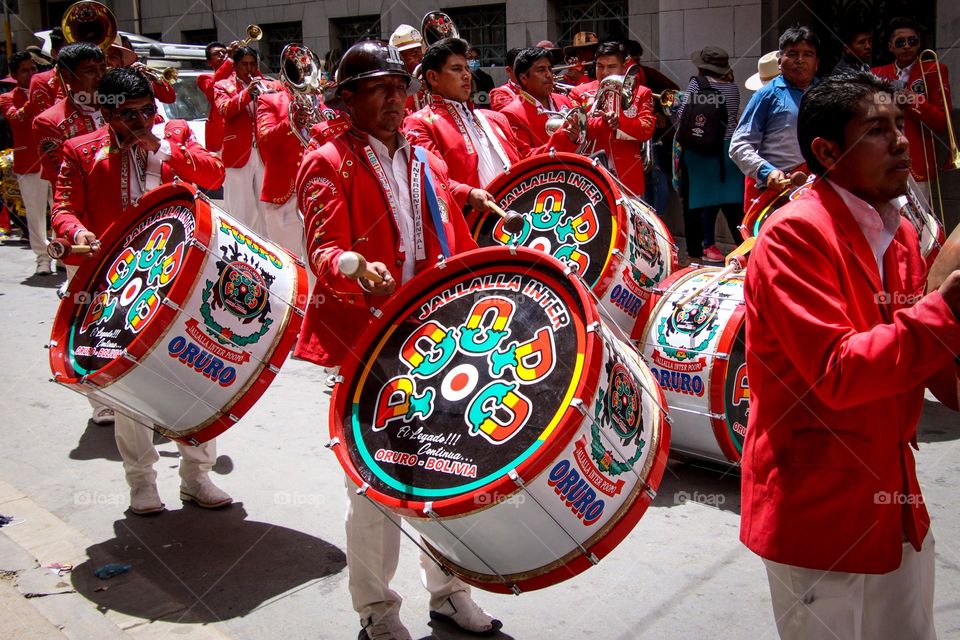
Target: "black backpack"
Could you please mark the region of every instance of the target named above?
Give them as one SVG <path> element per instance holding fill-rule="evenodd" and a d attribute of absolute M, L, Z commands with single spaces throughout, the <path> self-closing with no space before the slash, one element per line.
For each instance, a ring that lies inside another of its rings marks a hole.
<path fill-rule="evenodd" d="M 719 155 L 722 151 L 727 125 L 727 110 L 724 96 L 718 89 L 714 88 L 704 76 L 696 76 L 695 81 L 698 89 L 688 95 L 681 120 L 678 124 L 676 139 L 683 148 L 707 155 Z"/>

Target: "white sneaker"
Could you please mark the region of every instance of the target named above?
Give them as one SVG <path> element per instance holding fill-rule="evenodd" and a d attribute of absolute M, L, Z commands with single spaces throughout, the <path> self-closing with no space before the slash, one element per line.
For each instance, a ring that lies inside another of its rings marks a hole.
<path fill-rule="evenodd" d="M 155 484 L 150 484 L 131 488 L 130 493 L 130 511 L 137 515 L 146 515 L 163 511 L 165 507 L 160 498 Z"/>
<path fill-rule="evenodd" d="M 181 485 L 180 492 L 180 499 L 185 502 L 194 502 L 197 506 L 207 509 L 216 509 L 230 505 L 233 501 L 231 496 L 219 488 L 210 481 L 207 480 L 192 488 Z"/>
<path fill-rule="evenodd" d="M 430 618 L 451 624 L 467 632 L 479 635 L 492 635 L 502 628 L 502 622 L 492 617 L 473 601 L 469 594 L 465 591 L 457 591 L 448 596 L 439 607 L 432 608 L 430 612 Z"/>
<path fill-rule="evenodd" d="M 53 271 L 51 267 L 51 260 L 48 258 L 38 258 L 36 264 L 35 275 L 40 276 L 45 276 L 52 275 Z"/>
<path fill-rule="evenodd" d="M 92 417 L 92 421 L 96 424 L 102 426 L 112 424 L 115 422 L 115 414 L 113 408 L 106 406 L 100 406 L 95 408 Z"/>
<path fill-rule="evenodd" d="M 363 622 L 363 628 L 358 636 L 358 640 L 412 640 L 411 635 L 405 627 L 400 619 L 399 614 L 395 612 L 391 612 L 382 616 L 374 623 L 371 617 Z"/>

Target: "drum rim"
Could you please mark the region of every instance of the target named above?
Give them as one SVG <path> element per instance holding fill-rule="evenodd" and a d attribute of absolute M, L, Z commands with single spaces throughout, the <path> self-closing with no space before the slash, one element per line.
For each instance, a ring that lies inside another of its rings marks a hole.
<path fill-rule="evenodd" d="M 477 489 L 448 497 L 414 500 L 402 499 L 379 491 L 366 483 L 347 451 L 343 423 L 348 414 L 349 388 L 344 381 L 355 379 L 359 371 L 367 363 L 354 356 L 344 364 L 340 373 L 341 380 L 335 384 L 329 404 L 329 431 L 332 442 L 341 444 L 332 448 L 347 475 L 357 487 L 366 486 L 368 495 L 394 512 L 410 517 L 423 518 L 427 505 L 438 515 L 444 517 L 461 516 L 483 510 L 522 489 L 506 473 Z M 586 285 L 559 260 L 541 251 L 524 247 L 486 247 L 458 254 L 446 260 L 442 268 L 467 268 L 476 263 L 487 266 L 495 259 L 500 266 L 508 263 L 543 264 L 554 269 L 553 277 L 569 279 L 586 315 L 582 320 L 584 327 L 584 351 L 580 377 L 574 388 L 571 398 L 593 398 L 599 383 L 603 344 L 596 332 L 587 329 L 591 323 L 600 321 L 600 315 Z M 381 331 L 389 321 L 405 314 L 411 300 L 422 296 L 425 291 L 434 287 L 436 279 L 432 268 L 418 274 L 405 285 L 400 293 L 390 299 L 381 310 L 382 315 L 364 331 L 357 343 L 356 353 L 365 355 L 381 337 Z M 575 435 L 575 430 L 567 428 L 568 423 L 582 421 L 583 415 L 572 404 L 568 404 L 550 434 L 537 452 L 521 462 L 514 470 L 526 482 L 536 477 L 553 462 Z M 489 500 L 478 500 L 479 495 L 487 496 Z"/>
<path fill-rule="evenodd" d="M 208 246 L 213 232 L 211 215 L 201 215 L 204 202 L 196 189 L 187 183 L 177 182 L 163 185 L 147 193 L 135 206 L 124 225 L 117 221 L 110 225 L 101 238 L 104 259 L 87 261 L 82 264 L 71 282 L 67 295 L 58 308 L 51 332 L 50 366 L 56 382 L 67 385 L 95 384 L 99 389 L 109 386 L 131 370 L 136 363 L 152 351 L 171 327 L 179 311 L 162 302 L 155 316 L 141 334 L 137 335 L 125 349 L 129 357 L 117 358 L 97 370 L 80 376 L 70 363 L 69 343 L 73 316 L 79 304 L 76 300 L 78 294 L 84 291 L 110 251 L 115 250 L 124 237 L 141 222 L 144 217 L 164 206 L 175 204 L 175 199 L 188 201 L 195 220 L 193 240 L 186 245 L 181 272 L 197 274 L 208 256 L 196 243 Z M 189 298 L 198 281 L 178 278 L 163 299 L 178 307 Z"/>
<path fill-rule="evenodd" d="M 548 154 L 539 154 L 528 157 L 513 165 L 509 171 L 500 174 L 486 186 L 486 190 L 493 195 L 498 205 L 506 206 L 502 197 L 497 195 L 497 191 L 505 188 L 505 184 L 522 179 L 517 167 L 526 172 L 528 163 L 531 167 L 537 167 L 542 164 L 559 163 L 562 167 L 566 164 L 588 167 L 603 183 L 611 192 L 616 213 L 614 227 L 611 231 L 611 241 L 605 260 L 594 285 L 589 285 L 584 281 L 585 286 L 599 298 L 605 295 L 615 277 L 619 265 L 614 263 L 613 257 L 618 251 L 622 253 L 626 248 L 629 237 L 628 230 L 628 215 L 623 201 L 628 197 L 598 164 L 578 154 L 566 152 L 552 152 Z M 495 214 L 489 212 L 476 216 L 470 231 L 472 238 L 478 240 L 483 222 Z"/>
<path fill-rule="evenodd" d="M 720 272 L 721 268 L 713 266 L 695 266 L 691 265 L 673 273 L 659 284 L 658 290 L 653 293 L 649 302 L 650 312 L 644 323 L 641 341 L 648 335 L 662 307 L 669 299 L 666 292 L 676 284 L 694 277 L 702 271 L 710 273 Z M 728 359 L 714 359 L 715 366 L 711 368 L 706 385 L 708 391 L 707 410 L 712 413 L 726 413 L 715 409 L 723 409 L 725 376 L 729 363 Z M 731 464 L 739 464 L 741 456 L 729 436 L 725 419 L 710 418 L 710 423 L 716 442 L 722 453 Z M 717 352 L 732 345 L 736 337 L 736 333 L 745 322 L 745 306 L 742 302 L 732 313 L 730 319 L 717 342 Z M 716 371 L 721 365 L 724 372 L 724 376 L 715 376 Z"/>

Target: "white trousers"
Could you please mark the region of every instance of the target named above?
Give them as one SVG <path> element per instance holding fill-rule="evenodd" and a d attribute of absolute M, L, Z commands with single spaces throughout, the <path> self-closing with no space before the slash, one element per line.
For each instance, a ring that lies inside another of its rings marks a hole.
<path fill-rule="evenodd" d="M 17 178 L 26 213 L 30 245 L 37 258 L 38 262 L 50 259 L 46 252 L 48 241 L 47 206 L 51 196 L 51 191 L 49 182 L 40 177 L 40 173 L 31 173 L 27 174 L 17 174 Z"/>
<path fill-rule="evenodd" d="M 385 614 L 398 612 L 402 601 L 402 597 L 389 586 L 398 566 L 401 537 L 401 518 L 390 512 L 385 515 L 365 497 L 356 494 L 356 487 L 350 479 L 346 477 L 347 500 L 346 523 L 347 559 L 350 593 L 355 611 L 359 614 L 362 622 L 371 616 L 375 622 Z M 421 581 L 431 594 L 430 609 L 439 608 L 448 596 L 458 591 L 469 591 L 469 587 L 457 578 L 445 575 L 433 560 L 420 551 Z"/>
<path fill-rule="evenodd" d="M 297 206 L 296 197 L 292 196 L 286 203 L 280 205 L 263 202 L 265 214 L 266 237 L 273 242 L 278 244 L 289 250 L 294 255 L 303 260 L 305 252 L 305 244 L 303 219 L 298 210 Z"/>
<path fill-rule="evenodd" d="M 935 559 L 933 534 L 929 532 L 919 553 L 908 543 L 904 543 L 900 568 L 882 575 L 821 571 L 791 566 L 765 560 L 776 622 L 781 640 L 937 640 L 933 614 Z"/>
<path fill-rule="evenodd" d="M 264 168 L 258 150 L 254 147 L 251 151 L 248 161 L 242 168 L 227 168 L 224 183 L 224 203 L 227 213 L 259 235 L 266 237 L 267 233 L 266 224 L 266 207 L 267 203 L 261 202 L 260 197 L 263 181 L 263 174 Z"/>
<path fill-rule="evenodd" d="M 115 418 L 115 438 L 122 459 L 128 485 L 132 488 L 155 484 L 157 475 L 154 466 L 159 459 L 159 455 L 153 443 L 153 432 L 148 425 L 116 409 Z M 177 443 L 181 458 L 179 468 L 181 484 L 186 489 L 194 489 L 208 479 L 208 475 L 216 461 L 216 442 L 215 438 L 198 446 L 190 446 Z"/>

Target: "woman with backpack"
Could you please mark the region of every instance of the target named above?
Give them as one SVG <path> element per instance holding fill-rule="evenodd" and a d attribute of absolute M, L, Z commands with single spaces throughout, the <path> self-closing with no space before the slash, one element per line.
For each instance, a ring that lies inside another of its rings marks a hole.
<path fill-rule="evenodd" d="M 730 66 L 728 53 L 719 47 L 708 46 L 691 54 L 691 62 L 698 68 L 698 75 L 691 78 L 678 113 L 676 138 L 682 152 L 684 212 L 688 257 L 710 263 L 722 263 L 725 255 L 715 247 L 715 223 L 718 212 L 722 210 L 735 242 L 739 237 L 739 226 L 743 217 L 743 175 L 728 155 L 730 141 L 737 123 L 740 107 L 740 95 Z"/>

